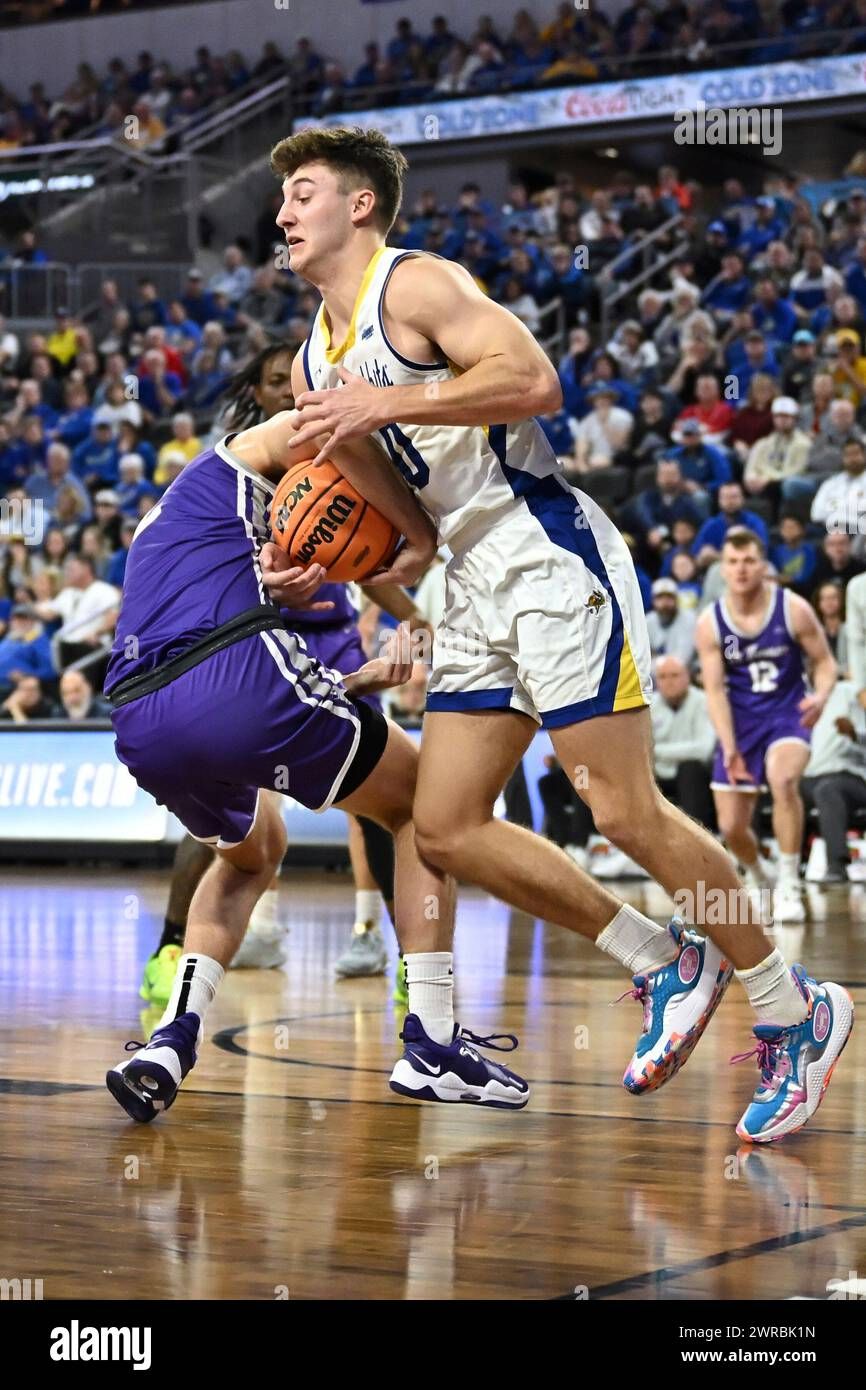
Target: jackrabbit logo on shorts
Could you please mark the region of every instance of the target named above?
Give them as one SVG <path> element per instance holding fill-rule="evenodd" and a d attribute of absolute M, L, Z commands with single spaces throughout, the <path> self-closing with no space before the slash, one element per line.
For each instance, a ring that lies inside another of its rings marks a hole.
<path fill-rule="evenodd" d="M 50 1358 L 56 1361 L 119 1361 L 132 1362 L 134 1371 L 150 1369 L 152 1328 L 146 1327 L 105 1327 L 81 1326 L 77 1319 L 73 1319 L 70 1326 L 58 1326 L 51 1330 Z"/>

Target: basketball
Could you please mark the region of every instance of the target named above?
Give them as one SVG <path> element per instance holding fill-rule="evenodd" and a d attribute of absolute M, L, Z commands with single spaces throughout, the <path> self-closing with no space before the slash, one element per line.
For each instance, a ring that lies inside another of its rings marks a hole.
<path fill-rule="evenodd" d="M 273 540 L 288 554 L 293 563 L 304 568 L 316 562 L 326 568 L 329 582 L 363 582 L 393 556 L 400 534 L 343 476 L 332 462 L 327 460 L 318 466 L 306 461 L 291 469 L 280 482 L 270 507 L 270 521 Z"/>

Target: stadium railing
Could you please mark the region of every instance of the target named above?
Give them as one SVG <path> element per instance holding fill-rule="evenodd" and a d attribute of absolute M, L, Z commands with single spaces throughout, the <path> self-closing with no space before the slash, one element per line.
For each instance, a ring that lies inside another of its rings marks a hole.
<path fill-rule="evenodd" d="M 600 308 L 601 338 L 603 342 L 609 341 L 614 310 L 622 301 L 630 299 L 640 287 L 676 260 L 682 258 L 689 246 L 688 237 L 680 236 L 668 252 L 656 255 L 654 250 L 659 242 L 675 233 L 683 224 L 682 214 L 677 213 L 654 231 L 621 252 L 603 268 L 598 277 Z M 616 271 L 630 260 L 640 259 L 641 267 L 639 272 L 627 279 L 616 278 Z"/>

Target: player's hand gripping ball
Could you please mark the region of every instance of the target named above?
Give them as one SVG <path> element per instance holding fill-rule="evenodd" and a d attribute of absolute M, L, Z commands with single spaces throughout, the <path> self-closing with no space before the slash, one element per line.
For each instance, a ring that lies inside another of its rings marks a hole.
<path fill-rule="evenodd" d="M 328 582 L 362 582 L 389 562 L 393 556 L 400 538 L 396 530 L 341 474 L 333 463 L 327 460 L 316 466 L 310 461 L 296 465 L 281 479 L 270 506 L 270 524 L 273 541 L 287 553 L 293 565 L 305 568 L 314 562 L 326 568 Z"/>

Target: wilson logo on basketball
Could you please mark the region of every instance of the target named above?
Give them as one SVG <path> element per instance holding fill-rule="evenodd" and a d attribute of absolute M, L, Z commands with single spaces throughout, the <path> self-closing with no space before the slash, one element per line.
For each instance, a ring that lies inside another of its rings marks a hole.
<path fill-rule="evenodd" d="M 825 1001 L 821 1000 L 816 1007 L 813 1028 L 814 1039 L 818 1042 L 824 1042 L 830 1029 L 831 1017 L 829 1008 Z"/>
<path fill-rule="evenodd" d="M 399 534 L 387 519 L 372 506 L 339 471 L 330 460 L 313 467 L 308 460 L 289 470 L 277 487 L 270 507 L 272 538 L 296 566 L 306 567 L 315 562 L 326 570 L 328 582 L 363 581 L 370 575 L 382 569 L 393 555 L 399 540 Z"/>
<path fill-rule="evenodd" d="M 343 526 L 357 505 L 355 501 L 338 494 L 331 502 L 314 527 L 307 532 L 307 538 L 304 543 L 298 546 L 295 552 L 295 559 L 302 564 L 308 564 L 320 546 L 330 544 L 335 538 L 341 526 Z"/>
<path fill-rule="evenodd" d="M 697 947 L 690 945 L 681 953 L 678 968 L 679 977 L 683 983 L 688 984 L 692 982 L 697 974 L 700 962 L 700 954 Z"/>

